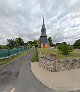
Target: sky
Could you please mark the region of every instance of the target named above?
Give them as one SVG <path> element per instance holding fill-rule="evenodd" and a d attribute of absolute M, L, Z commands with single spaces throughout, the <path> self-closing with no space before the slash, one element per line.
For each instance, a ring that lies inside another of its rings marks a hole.
<path fill-rule="evenodd" d="M 72 44 L 78 39 L 80 39 L 80 0 L 0 0 L 0 44 L 4 45 L 7 44 L 7 39 L 16 39 L 14 38 L 20 37 L 26 42 L 30 40 L 40 39 L 39 38 L 41 34 L 41 31 L 43 15 L 44 15 L 46 30 L 47 36 L 50 37 L 48 36 L 52 37 L 53 43 L 63 42 L 66 41 L 68 43 Z"/>

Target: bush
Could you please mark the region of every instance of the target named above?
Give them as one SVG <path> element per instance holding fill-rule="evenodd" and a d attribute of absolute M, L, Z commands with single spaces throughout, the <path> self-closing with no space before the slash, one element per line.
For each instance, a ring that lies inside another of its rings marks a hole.
<path fill-rule="evenodd" d="M 4 45 L 0 45 L 0 49 L 9 49 L 8 46 Z"/>
<path fill-rule="evenodd" d="M 60 52 L 64 55 L 66 55 L 70 54 L 71 51 L 72 53 L 73 49 L 71 45 L 70 47 L 70 45 L 66 43 L 62 43 L 62 44 L 58 46 L 59 52 Z"/>

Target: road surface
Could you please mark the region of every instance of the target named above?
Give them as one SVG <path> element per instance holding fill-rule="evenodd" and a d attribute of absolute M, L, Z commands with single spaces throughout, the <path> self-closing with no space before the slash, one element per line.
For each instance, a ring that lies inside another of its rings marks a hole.
<path fill-rule="evenodd" d="M 41 83 L 40 84 L 40 80 L 39 82 L 33 74 L 31 70 L 31 65 L 30 61 L 26 61 L 28 62 L 25 62 L 22 66 L 18 80 L 16 87 L 16 92 L 53 92 L 55 91 L 48 88 L 44 85 Z M 46 77 L 47 77 L 47 76 L 46 75 Z"/>
<path fill-rule="evenodd" d="M 10 92 L 10 91 L 14 86 L 15 88 L 15 86 L 17 82 L 17 81 L 20 71 L 21 68 L 24 63 L 31 60 L 31 58 L 34 53 L 34 50 L 35 49 L 31 50 L 23 56 L 22 56 L 19 58 L 15 60 L 13 60 L 15 61 L 8 64 L 0 66 L 0 92 Z"/>
<path fill-rule="evenodd" d="M 44 85 L 38 80 L 36 78 L 32 72 L 31 69 L 31 65 L 30 60 L 31 62 L 31 57 L 32 57 L 35 51 L 35 49 L 33 49 L 31 50 L 23 56 L 22 56 L 14 61 L 14 62 L 11 63 L 0 67 L 0 92 L 10 92 L 12 88 L 15 88 L 16 90 L 16 92 L 56 92 L 56 91 L 49 88 Z M 76 91 L 76 92 L 80 92 L 80 91 Z"/>

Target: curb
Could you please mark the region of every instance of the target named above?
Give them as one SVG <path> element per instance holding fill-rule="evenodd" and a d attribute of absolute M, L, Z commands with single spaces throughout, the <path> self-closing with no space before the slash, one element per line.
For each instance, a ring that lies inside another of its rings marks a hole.
<path fill-rule="evenodd" d="M 9 92 L 15 92 L 15 88 L 14 88 Z"/>

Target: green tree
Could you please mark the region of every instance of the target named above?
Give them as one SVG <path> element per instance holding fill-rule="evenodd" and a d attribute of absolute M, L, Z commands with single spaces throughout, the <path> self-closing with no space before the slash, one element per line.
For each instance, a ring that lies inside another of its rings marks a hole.
<path fill-rule="evenodd" d="M 0 45 L 0 49 L 8 49 L 8 46 L 4 45 Z"/>
<path fill-rule="evenodd" d="M 39 43 L 39 40 L 34 40 L 33 42 L 33 46 L 38 47 Z"/>
<path fill-rule="evenodd" d="M 80 49 L 80 39 L 78 40 L 76 40 L 74 44 L 74 48 L 76 48 Z"/>
<path fill-rule="evenodd" d="M 15 47 L 15 40 L 11 39 L 7 39 L 7 46 L 11 49 Z"/>
<path fill-rule="evenodd" d="M 51 47 L 52 45 L 53 47 L 52 39 L 50 36 L 48 39 L 48 41 Z"/>
<path fill-rule="evenodd" d="M 14 48 L 15 46 L 15 40 L 11 39 L 7 39 L 7 43 L 8 49 L 8 54 L 10 57 L 10 49 Z"/>
<path fill-rule="evenodd" d="M 19 37 L 20 38 L 16 38 L 15 40 L 16 44 L 16 46 L 23 46 L 24 44 L 24 43 L 23 39 Z"/>
<path fill-rule="evenodd" d="M 63 44 L 60 44 L 59 46 L 58 44 L 58 48 L 59 52 L 62 50 L 63 46 Z"/>
<path fill-rule="evenodd" d="M 31 48 L 33 43 L 32 41 L 28 41 L 27 44 L 29 48 Z"/>
<path fill-rule="evenodd" d="M 71 53 L 73 49 L 72 46 L 71 46 L 68 44 L 64 42 L 58 46 L 59 51 L 64 55 L 66 55 L 70 54 L 70 51 Z"/>

